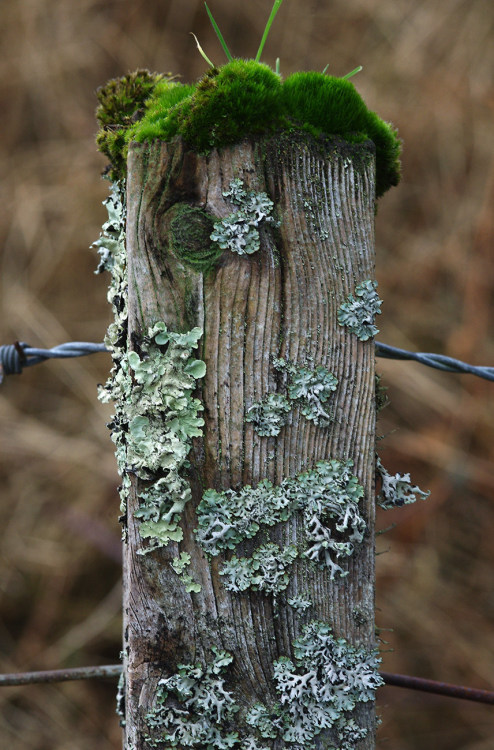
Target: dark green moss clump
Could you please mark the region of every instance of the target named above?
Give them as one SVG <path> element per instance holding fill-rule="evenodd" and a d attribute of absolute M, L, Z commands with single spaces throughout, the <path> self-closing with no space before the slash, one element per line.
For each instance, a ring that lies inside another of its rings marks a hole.
<path fill-rule="evenodd" d="M 376 153 L 376 191 L 378 197 L 399 181 L 401 143 L 394 128 L 369 110 L 350 81 L 314 72 L 297 72 L 284 81 L 266 65 L 250 60 L 237 59 L 219 68 L 211 68 L 196 85 L 187 86 L 168 80 L 157 80 L 130 116 L 125 109 L 125 116 L 135 120 L 128 125 L 116 130 L 112 137 L 101 138 L 114 166 L 118 163 L 120 171 L 124 169 L 128 144 L 132 139 L 141 142 L 154 139 L 169 140 L 179 134 L 193 150 L 204 153 L 212 149 L 236 143 L 247 137 L 277 131 L 307 130 L 316 136 L 324 135 L 339 136 L 351 143 L 360 143 L 370 139 L 374 144 Z"/>
<path fill-rule="evenodd" d="M 206 273 L 214 264 L 223 251 L 218 244 L 213 242 L 210 237 L 214 227 L 214 221 L 206 212 L 188 204 L 180 203 L 173 207 L 173 217 L 170 222 L 169 229 L 170 247 L 176 257 L 197 271 Z"/>
<path fill-rule="evenodd" d="M 100 126 L 96 139 L 98 149 L 107 156 L 110 162 L 109 175 L 112 180 L 117 179 L 125 174 L 125 160 L 124 151 L 126 144 L 126 131 L 138 120 L 144 115 L 144 104 L 152 95 L 158 82 L 171 79 L 171 74 L 165 74 L 151 73 L 146 70 L 138 70 L 123 77 L 111 80 L 104 86 L 97 90 L 99 105 L 96 110 L 96 118 Z"/>

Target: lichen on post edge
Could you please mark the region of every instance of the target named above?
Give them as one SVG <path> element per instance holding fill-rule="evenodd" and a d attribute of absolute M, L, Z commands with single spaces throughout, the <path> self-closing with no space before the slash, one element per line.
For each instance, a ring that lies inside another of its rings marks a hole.
<path fill-rule="evenodd" d="M 108 297 L 114 308 L 115 320 L 110 324 L 105 341 L 112 354 L 114 364 L 108 382 L 100 388 L 99 397 L 102 402 L 114 402 L 115 413 L 111 422 L 112 438 L 115 444 L 118 469 L 122 478 L 121 495 L 123 512 L 130 485 L 130 474 L 140 479 L 138 493 L 140 504 L 134 515 L 138 519 L 141 538 L 150 541 L 138 551 L 143 554 L 167 545 L 169 541 L 181 541 L 183 533 L 180 527 L 181 514 L 192 493 L 184 472 L 192 438 L 202 435 L 203 418 L 200 414 L 204 406 L 193 395 L 197 381 L 205 375 L 205 363 L 192 357 L 203 331 L 199 327 L 184 333 L 169 331 L 165 323 L 160 321 L 149 327 L 138 343 L 139 351 L 127 351 L 127 275 L 125 248 L 125 190 L 123 184 L 113 184 L 110 197 L 105 202 L 109 215 L 96 246 L 101 257 L 98 271 L 108 270 L 112 274 Z M 197 590 L 192 579 L 182 570 L 182 579 L 190 591 Z"/>

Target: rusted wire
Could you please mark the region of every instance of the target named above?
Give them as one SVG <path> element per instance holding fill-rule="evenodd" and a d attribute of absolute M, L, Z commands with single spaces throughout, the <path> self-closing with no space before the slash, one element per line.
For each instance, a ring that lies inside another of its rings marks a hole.
<path fill-rule="evenodd" d="M 39 683 L 51 683 L 76 680 L 97 679 L 106 679 L 119 677 L 122 672 L 122 665 L 105 665 L 103 666 L 96 666 L 55 670 L 5 674 L 0 674 L 0 686 L 25 685 Z"/>
<path fill-rule="evenodd" d="M 69 669 L 42 671 L 0 675 L 0 686 L 8 686 L 45 683 L 51 683 L 75 680 L 98 679 L 110 679 L 119 677 L 122 672 L 122 665 L 106 665 Z M 485 690 L 456 685 L 412 676 L 382 672 L 381 676 L 384 680 L 385 684 L 389 686 L 402 687 L 419 691 L 439 694 L 448 697 L 452 697 L 494 705 L 494 691 Z"/>
<path fill-rule="evenodd" d="M 494 691 L 485 690 L 462 686 L 406 675 L 381 672 L 381 676 L 384 680 L 386 685 L 407 688 L 420 691 L 434 693 L 448 697 L 452 697 L 489 704 L 494 704 Z"/>

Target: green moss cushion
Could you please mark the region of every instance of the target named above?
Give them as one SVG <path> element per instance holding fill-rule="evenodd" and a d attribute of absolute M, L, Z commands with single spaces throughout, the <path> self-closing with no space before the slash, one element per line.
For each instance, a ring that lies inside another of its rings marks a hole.
<path fill-rule="evenodd" d="M 245 138 L 282 130 L 304 129 L 314 135 L 337 135 L 352 143 L 370 140 L 376 145 L 376 192 L 378 197 L 399 181 L 401 143 L 394 128 L 368 109 L 352 82 L 313 71 L 293 73 L 285 81 L 267 65 L 250 60 L 236 59 L 219 68 L 211 68 L 196 85 L 183 85 L 169 78 L 155 77 L 151 83 L 147 81 L 149 96 L 133 122 L 129 122 L 128 86 L 123 89 L 124 117 L 115 112 L 115 85 L 107 87 L 111 95 L 107 113 L 102 97 L 99 110 L 102 129 L 98 137 L 99 148 L 110 157 L 113 168 L 123 176 L 127 148 L 130 141 L 170 140 L 179 134 L 192 149 L 201 153 L 239 142 Z M 108 117 L 118 123 L 115 127 L 108 123 Z M 142 107 L 142 95 L 137 107 Z"/>

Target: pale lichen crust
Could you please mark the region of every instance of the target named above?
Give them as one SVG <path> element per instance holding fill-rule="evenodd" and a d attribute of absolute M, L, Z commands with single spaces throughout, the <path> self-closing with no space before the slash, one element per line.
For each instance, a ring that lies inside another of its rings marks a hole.
<path fill-rule="evenodd" d="M 274 358 L 273 363 L 274 368 L 285 375 L 285 384 L 284 393 L 269 393 L 259 402 L 254 402 L 247 412 L 245 421 L 252 423 L 257 433 L 261 436 L 274 436 L 278 435 L 287 422 L 289 413 L 294 406 L 299 406 L 301 414 L 308 420 L 321 427 L 327 427 L 333 422 L 333 415 L 327 411 L 325 405 L 337 387 L 339 381 L 331 372 L 321 365 L 314 368 L 307 366 L 300 366 L 282 358 Z"/>
<path fill-rule="evenodd" d="M 284 480 L 281 484 L 276 486 L 264 479 L 254 488 L 248 485 L 237 491 L 231 489 L 219 492 L 211 488 L 205 492 L 197 510 L 198 524 L 196 531 L 197 540 L 207 554 L 215 556 L 228 549 L 233 549 L 243 540 L 254 537 L 261 528 L 273 526 L 290 518 L 297 512 L 301 513 L 305 537 L 305 545 L 301 556 L 311 561 L 319 567 L 330 571 L 330 578 L 348 575 L 337 561 L 353 554 L 356 544 L 363 540 L 366 524 L 359 510 L 358 503 L 363 494 L 363 489 L 356 476 L 351 473 L 352 461 L 341 461 L 334 459 L 327 461 L 318 461 L 315 468 Z"/>
<path fill-rule="evenodd" d="M 378 333 L 379 329 L 375 325 L 375 315 L 381 313 L 380 307 L 382 303 L 376 291 L 378 285 L 376 281 L 370 280 L 366 280 L 357 285 L 355 289 L 355 298 L 352 294 L 348 295 L 347 301 L 340 306 L 337 316 L 339 325 L 348 327 L 361 341 L 367 341 Z"/>
<path fill-rule="evenodd" d="M 376 469 L 381 481 L 381 489 L 377 497 L 377 504 L 381 507 L 387 510 L 416 502 L 418 498 L 424 500 L 429 497 L 431 491 L 423 491 L 417 486 L 411 485 L 410 473 L 402 474 L 397 473 L 393 476 L 386 470 L 378 456 L 376 456 Z"/>
<path fill-rule="evenodd" d="M 105 344 L 111 353 L 113 364 L 107 386 L 118 378 L 121 361 L 126 352 L 127 342 L 127 323 L 128 315 L 127 300 L 128 294 L 127 263 L 125 243 L 126 221 L 126 194 L 124 181 L 111 184 L 109 197 L 103 203 L 108 211 L 108 219 L 103 225 L 100 237 L 91 247 L 96 247 L 100 258 L 96 273 L 108 271 L 111 275 L 107 298 L 112 307 L 114 319 L 109 325 L 105 338 Z M 125 445 L 117 443 L 116 455 L 118 469 L 122 479 L 122 485 L 119 489 L 121 501 L 121 511 L 125 511 L 130 478 L 124 473 L 125 463 Z M 108 401 L 101 388 L 99 396 L 102 401 Z"/>
<path fill-rule="evenodd" d="M 278 225 L 272 215 L 274 204 L 266 193 L 247 190 L 240 179 L 235 179 L 230 182 L 229 189 L 222 194 L 231 203 L 238 206 L 238 210 L 216 222 L 210 238 L 213 242 L 217 243 L 222 250 L 227 249 L 239 255 L 251 255 L 260 249 L 260 239 L 259 228 L 262 222 Z"/>
<path fill-rule="evenodd" d="M 312 368 L 307 366 L 302 367 L 282 358 L 274 359 L 273 364 L 276 370 L 283 372 L 288 376 L 287 393 L 289 399 L 300 406 L 301 412 L 305 418 L 322 427 L 327 427 L 333 420 L 333 416 L 327 412 L 323 405 L 327 402 L 332 394 L 337 389 L 338 380 L 331 372 L 321 365 Z"/>

